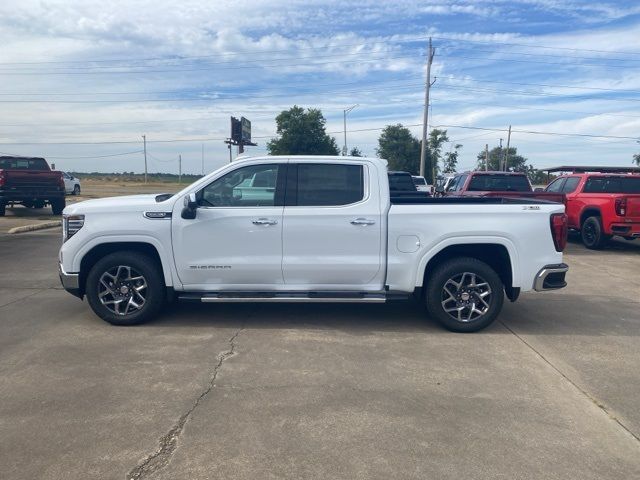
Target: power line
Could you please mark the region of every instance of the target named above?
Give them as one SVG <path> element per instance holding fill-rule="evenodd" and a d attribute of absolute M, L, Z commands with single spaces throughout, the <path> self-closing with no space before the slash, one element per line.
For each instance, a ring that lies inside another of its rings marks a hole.
<path fill-rule="evenodd" d="M 571 95 L 565 94 L 558 94 L 542 92 L 536 92 L 515 90 L 495 89 L 480 87 L 470 87 L 459 85 L 452 85 L 448 84 L 444 85 L 440 84 L 439 88 L 458 89 L 479 92 L 483 92 L 510 93 L 520 95 L 529 96 L 552 97 L 571 97 Z M 606 98 L 605 101 L 622 101 L 626 102 L 631 101 L 638 102 L 640 99 L 628 98 Z M 573 95 L 577 97 L 582 95 Z"/>
<path fill-rule="evenodd" d="M 634 55 L 640 55 L 640 52 L 634 52 L 615 50 L 604 50 L 592 49 L 576 48 L 552 46 L 548 46 L 533 44 L 511 43 L 492 40 L 473 40 L 439 36 L 433 36 L 434 39 L 456 42 L 475 43 L 496 45 L 515 46 L 546 49 L 570 51 L 582 51 L 586 52 L 623 54 Z"/>
<path fill-rule="evenodd" d="M 143 150 L 135 150 L 137 151 L 132 151 L 113 154 L 93 156 L 82 156 L 70 157 L 50 156 L 46 158 L 53 159 L 65 159 L 69 160 L 76 159 L 95 159 L 111 157 L 122 156 L 133 154 L 143 153 Z"/>
<path fill-rule="evenodd" d="M 570 137 L 628 140 L 638 141 L 640 137 L 570 133 L 512 129 L 512 132 L 529 134 Z M 140 141 L 101 141 L 99 142 L 2 142 L 0 145 L 97 145 L 120 144 L 136 144 Z M 503 128 L 498 128 L 458 125 L 443 124 L 433 125 L 433 128 L 453 128 L 497 132 L 506 132 L 507 130 Z M 215 138 L 195 138 L 160 140 L 150 140 L 146 143 L 159 143 L 198 142 L 221 141 L 225 139 L 224 137 L 219 137 Z M 352 133 L 374 131 L 379 131 L 388 127 L 378 127 L 348 130 L 348 133 Z M 261 136 L 252 136 L 256 139 L 265 139 L 274 138 L 276 135 L 265 135 Z M 417 127 L 421 127 L 422 123 L 416 124 L 408 124 L 403 126 L 408 128 Z M 343 133 L 343 130 L 326 132 L 333 135 Z"/>
<path fill-rule="evenodd" d="M 460 55 L 454 54 L 449 54 L 444 57 L 450 57 L 479 60 L 494 61 L 492 62 L 500 61 L 504 61 L 522 63 L 547 64 L 550 65 L 567 66 L 590 67 L 617 68 L 623 68 L 627 69 L 636 68 L 640 68 L 640 65 L 638 66 L 631 67 L 627 65 L 609 64 L 580 63 L 570 62 L 553 62 L 538 60 L 512 59 L 510 58 L 505 59 L 495 58 L 491 58 L 479 56 Z"/>
<path fill-rule="evenodd" d="M 36 71 L 14 72 L 0 72 L 0 75 L 19 76 L 40 75 L 38 76 L 51 75 L 100 75 L 123 74 L 129 74 L 170 73 L 180 73 L 200 71 L 234 70 L 245 69 L 287 68 L 290 67 L 311 67 L 328 65 L 333 64 L 356 63 L 360 64 L 367 63 L 385 61 L 396 59 L 402 59 L 409 60 L 412 58 L 405 55 L 399 56 L 387 56 L 375 58 L 363 59 L 352 59 L 327 62 L 314 62 L 287 64 L 242 65 L 224 66 L 220 66 L 212 68 L 198 68 L 182 69 L 160 70 L 133 70 L 111 71 L 94 72 L 90 71 L 68 72 L 42 72 Z"/>

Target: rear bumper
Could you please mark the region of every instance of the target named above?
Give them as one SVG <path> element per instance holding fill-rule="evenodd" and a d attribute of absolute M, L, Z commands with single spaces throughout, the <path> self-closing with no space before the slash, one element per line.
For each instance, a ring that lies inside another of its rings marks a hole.
<path fill-rule="evenodd" d="M 543 291 L 554 290 L 564 288 L 567 284 L 565 280 L 565 276 L 568 269 L 568 265 L 561 263 L 562 264 L 548 265 L 541 269 L 536 276 L 534 282 L 534 290 L 539 291 Z"/>
<path fill-rule="evenodd" d="M 83 296 L 80 289 L 79 274 L 77 273 L 66 273 L 63 268 L 61 264 L 59 264 L 59 277 L 62 285 L 65 290 L 78 298 L 82 298 Z"/>
<path fill-rule="evenodd" d="M 610 225 L 610 233 L 616 235 L 635 237 L 640 237 L 640 222 L 635 222 L 631 223 L 615 223 Z"/>
<path fill-rule="evenodd" d="M 12 201 L 39 200 L 48 200 L 64 198 L 65 196 L 65 190 L 61 188 L 59 189 L 45 189 L 5 190 L 0 190 L 0 202 L 7 203 Z"/>

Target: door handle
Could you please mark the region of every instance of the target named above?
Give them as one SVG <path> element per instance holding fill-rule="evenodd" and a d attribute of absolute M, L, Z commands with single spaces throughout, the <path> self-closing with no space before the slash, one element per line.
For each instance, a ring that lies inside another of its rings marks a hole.
<path fill-rule="evenodd" d="M 275 225 L 278 223 L 277 220 L 270 219 L 264 218 L 260 218 L 255 220 L 251 222 L 255 225 Z"/>
<path fill-rule="evenodd" d="M 363 225 L 365 226 L 370 225 L 374 225 L 376 221 L 372 220 L 363 218 L 357 218 L 349 222 L 353 225 Z"/>

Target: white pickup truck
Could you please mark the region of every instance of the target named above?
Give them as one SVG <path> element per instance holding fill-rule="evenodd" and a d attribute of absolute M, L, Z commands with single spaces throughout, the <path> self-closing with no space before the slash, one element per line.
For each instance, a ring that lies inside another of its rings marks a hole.
<path fill-rule="evenodd" d="M 564 288 L 567 265 L 561 262 L 568 229 L 563 205 L 530 199 L 390 197 L 386 161 L 370 157 L 249 157 L 224 166 L 175 194 L 141 195 L 84 201 L 65 207 L 63 219 L 63 244 L 59 254 L 59 272 L 64 289 L 81 298 L 86 297 L 95 314 L 114 325 L 138 324 L 157 315 L 166 301 L 176 299 L 203 302 L 381 302 L 415 296 L 425 303 L 430 315 L 451 330 L 464 332 L 481 330 L 494 320 L 502 308 L 504 296 L 515 302 L 521 291 Z"/>

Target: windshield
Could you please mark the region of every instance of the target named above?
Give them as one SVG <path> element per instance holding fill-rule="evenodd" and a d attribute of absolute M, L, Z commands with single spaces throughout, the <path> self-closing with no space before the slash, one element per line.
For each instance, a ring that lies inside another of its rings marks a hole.
<path fill-rule="evenodd" d="M 409 174 L 388 174 L 390 190 L 393 191 L 416 191 L 416 188 Z"/>
<path fill-rule="evenodd" d="M 426 181 L 424 178 L 420 177 L 413 177 L 413 181 L 415 185 L 426 185 Z"/>
<path fill-rule="evenodd" d="M 45 160 L 41 158 L 31 158 L 9 157 L 0 157 L 0 169 L 13 170 L 33 170 L 48 171 L 49 168 Z"/>
<path fill-rule="evenodd" d="M 526 176 L 522 175 L 503 175 L 477 174 L 473 176 L 468 188 L 469 191 L 505 191 L 528 192 L 533 191 Z"/>

